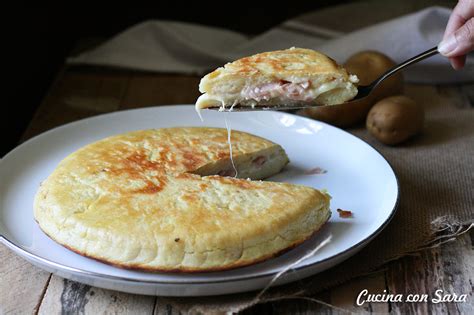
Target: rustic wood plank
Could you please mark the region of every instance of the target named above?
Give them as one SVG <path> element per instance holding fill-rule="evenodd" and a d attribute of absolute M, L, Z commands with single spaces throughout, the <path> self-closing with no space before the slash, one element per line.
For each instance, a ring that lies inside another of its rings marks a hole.
<path fill-rule="evenodd" d="M 242 312 L 243 315 L 258 314 L 260 315 L 265 314 L 336 314 L 342 313 L 337 309 L 328 306 L 330 303 L 330 290 L 325 290 L 311 297 L 289 297 L 274 301 L 258 304 Z"/>
<path fill-rule="evenodd" d="M 172 104 L 194 104 L 197 98 L 200 94 L 198 90 L 198 86 L 200 78 L 196 76 L 186 75 L 157 74 L 139 73 L 134 73 L 130 81 L 129 88 L 124 98 L 122 109 L 126 109 Z"/>
<path fill-rule="evenodd" d="M 110 112 L 118 110 L 124 95 L 129 85 L 130 76 L 122 73 L 105 73 L 100 76 L 82 73 L 71 76 L 68 84 L 58 100 L 58 102 L 63 104 L 68 107 L 87 111 L 96 112 L 97 114 Z"/>
<path fill-rule="evenodd" d="M 15 254 L 1 243 L 0 245 L 0 314 L 28 314 L 35 313 L 43 297 L 45 289 L 48 283 L 51 274 L 32 265 Z"/>
<path fill-rule="evenodd" d="M 155 297 L 149 296 L 129 294 L 116 291 L 101 289 L 61 278 L 57 276 L 53 275 L 38 313 L 47 315 L 54 314 L 123 314 L 152 315 L 154 310 Z"/>
<path fill-rule="evenodd" d="M 443 246 L 423 251 L 415 255 L 393 262 L 387 272 L 387 284 L 390 293 L 407 295 L 416 293 L 429 295 L 428 302 L 424 303 L 391 303 L 391 312 L 395 314 L 472 314 L 474 310 L 474 302 L 472 296 L 472 283 L 474 283 L 474 255 L 470 236 L 467 232 L 462 237 Z M 469 294 L 468 301 L 464 303 L 433 303 L 431 299 L 436 297 L 435 292 L 440 289 L 446 293 Z"/>
<path fill-rule="evenodd" d="M 409 294 L 430 294 L 442 286 L 442 273 L 435 267 L 441 265 L 440 248 L 423 251 L 416 255 L 395 261 L 390 267 L 387 273 L 387 282 L 390 294 L 401 294 L 406 297 Z M 393 302 L 391 305 L 391 311 L 395 314 L 426 314 L 429 312 L 436 314 L 445 313 L 447 312 L 446 306 L 441 304 L 433 305 L 426 303 L 401 303 Z"/>
<path fill-rule="evenodd" d="M 72 69 L 64 69 L 62 76 L 55 83 L 40 106 L 22 138 L 23 141 L 40 133 L 63 124 L 92 116 L 117 110 L 169 104 L 185 104 L 194 103 L 200 93 L 197 88 L 199 77 L 164 74 L 155 74 L 135 72 L 109 71 L 89 71 Z"/>
<path fill-rule="evenodd" d="M 439 289 L 444 289 L 445 293 L 465 294 L 469 294 L 467 298 L 468 302 L 464 303 L 448 303 L 446 304 L 449 314 L 474 314 L 474 298 L 473 293 L 474 287 L 474 245 L 473 241 L 474 237 L 474 229 L 471 229 L 470 233 L 467 233 L 454 242 L 448 243 L 441 247 L 442 265 L 442 269 L 444 276 L 444 287 Z"/>
<path fill-rule="evenodd" d="M 99 114 L 117 110 L 121 105 L 122 100 L 128 87 L 130 76 L 128 73 L 118 72 L 103 72 L 93 73 L 70 69 L 63 70 L 62 77 L 55 82 L 54 86 L 47 95 L 35 114 L 32 120 L 22 138 L 23 141 L 40 133 L 63 124 Z"/>
<path fill-rule="evenodd" d="M 292 299 L 277 301 L 255 306 L 244 312 L 244 314 L 330 314 L 358 313 L 379 314 L 389 314 L 389 303 L 366 303 L 361 307 L 355 304 L 356 297 L 364 288 L 372 292 L 381 292 L 386 289 L 385 272 L 381 272 L 351 280 L 344 284 L 329 290 L 326 290 L 307 300 L 303 299 Z M 322 301 L 333 306 L 331 307 L 318 303 L 316 300 Z"/>
<path fill-rule="evenodd" d="M 170 304 L 166 303 L 160 303 L 156 302 L 155 305 L 153 315 L 180 315 L 182 314 L 178 309 L 174 307 Z"/>
<path fill-rule="evenodd" d="M 379 293 L 386 289 L 385 271 L 381 271 L 373 274 L 351 280 L 344 284 L 329 290 L 330 298 L 330 303 L 335 306 L 355 313 L 365 312 L 371 314 L 385 314 L 389 313 L 389 303 L 375 303 L 369 302 L 365 303 L 361 306 L 356 305 L 356 301 L 357 297 L 361 291 L 365 289 L 372 293 Z"/>

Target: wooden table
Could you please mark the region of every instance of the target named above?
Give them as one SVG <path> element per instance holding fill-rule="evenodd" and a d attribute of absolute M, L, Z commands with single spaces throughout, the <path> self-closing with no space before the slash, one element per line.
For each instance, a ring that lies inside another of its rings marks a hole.
<path fill-rule="evenodd" d="M 474 300 L 472 294 L 474 279 L 474 235 L 472 231 L 442 246 L 422 251 L 387 264 L 381 271 L 351 281 L 335 288 L 319 293 L 314 299 L 333 305 L 335 308 L 310 300 L 284 300 L 255 306 L 245 312 L 255 314 L 278 313 L 284 314 L 321 313 L 337 313 L 340 308 L 355 312 L 407 314 L 422 313 L 445 314 L 474 314 Z M 23 141 L 56 126 L 95 115 L 120 110 L 165 104 L 180 104 L 193 103 L 199 94 L 197 89 L 199 78 L 194 76 L 143 73 L 78 67 L 63 69 L 39 108 L 23 136 Z M 15 255 L 4 246 L 0 244 L 0 314 L 10 313 L 19 314 L 39 313 L 43 314 L 76 313 L 98 314 L 105 313 L 156 314 L 178 314 L 177 310 L 170 305 L 161 303 L 155 297 L 135 295 L 101 289 L 66 280 L 39 269 Z M 357 296 L 362 289 L 368 289 L 372 293 L 380 293 L 386 290 L 390 293 L 433 293 L 438 289 L 457 294 L 470 293 L 467 303 L 367 303 L 361 307 L 354 305 Z M 468 93 L 466 89 L 455 87 L 439 87 L 439 91 L 451 89 L 456 93 Z M 410 86 L 416 92 L 417 86 Z"/>

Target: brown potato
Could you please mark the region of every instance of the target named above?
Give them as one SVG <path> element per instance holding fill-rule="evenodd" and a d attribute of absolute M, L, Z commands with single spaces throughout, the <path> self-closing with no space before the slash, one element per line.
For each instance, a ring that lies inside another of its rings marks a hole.
<path fill-rule="evenodd" d="M 346 62 L 344 66 L 349 73 L 356 74 L 360 80 L 358 85 L 368 85 L 378 78 L 384 73 L 396 65 L 394 61 L 387 56 L 377 51 L 362 51 L 350 57 Z M 388 96 L 399 94 L 403 91 L 403 77 L 400 71 L 398 73 L 383 81 L 372 93 L 374 93 L 374 100 L 376 101 Z"/>
<path fill-rule="evenodd" d="M 344 105 L 340 105 L 317 107 L 300 111 L 300 114 L 329 123 L 336 126 L 345 127 L 364 121 L 368 112 L 375 102 L 380 99 L 387 96 L 401 93 L 403 86 L 403 78 L 401 74 L 397 74 L 384 81 L 370 96 L 349 106 Z M 357 75 L 360 81 L 358 85 L 367 85 L 396 64 L 389 57 L 379 52 L 373 51 L 362 51 L 350 57 L 344 65 L 348 72 Z"/>
<path fill-rule="evenodd" d="M 366 126 L 369 132 L 377 139 L 383 143 L 391 145 L 397 144 L 415 135 L 420 132 L 423 126 L 424 116 L 424 112 L 422 107 L 410 98 L 402 95 L 398 95 L 382 99 L 373 106 L 369 112 L 366 122 Z"/>

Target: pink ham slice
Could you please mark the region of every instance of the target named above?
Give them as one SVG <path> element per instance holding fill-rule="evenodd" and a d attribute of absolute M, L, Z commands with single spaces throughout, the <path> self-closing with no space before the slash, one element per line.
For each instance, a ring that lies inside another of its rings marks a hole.
<path fill-rule="evenodd" d="M 272 98 L 278 97 L 301 101 L 311 101 L 311 96 L 306 93 L 307 89 L 311 86 L 309 81 L 294 83 L 282 80 L 277 82 L 268 83 L 260 86 L 254 87 L 246 87 L 242 92 L 242 96 L 246 99 L 251 99 L 255 100 L 259 102 L 263 100 L 269 101 Z"/>

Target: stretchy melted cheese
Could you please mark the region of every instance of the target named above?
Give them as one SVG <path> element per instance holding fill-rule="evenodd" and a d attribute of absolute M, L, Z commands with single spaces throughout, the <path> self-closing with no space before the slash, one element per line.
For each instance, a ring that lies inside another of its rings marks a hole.
<path fill-rule="evenodd" d="M 211 107 L 227 107 L 237 104 L 241 106 L 295 106 L 304 104 L 317 105 L 328 105 L 339 104 L 354 98 L 357 94 L 356 84 L 358 80 L 356 76 L 348 74 L 345 69 L 338 65 L 330 58 L 318 52 L 309 49 L 291 48 L 291 49 L 261 53 L 229 63 L 202 78 L 199 88 L 202 94 L 196 102 L 196 110 Z"/>
<path fill-rule="evenodd" d="M 234 162 L 240 178 L 252 178 L 256 181 L 229 177 L 236 175 L 228 155 L 227 130 L 215 128 L 171 128 L 132 132 L 107 138 L 84 147 L 65 158 L 41 185 L 34 201 L 34 216 L 41 229 L 55 241 L 78 253 L 115 266 L 150 271 L 198 272 L 228 269 L 251 264 L 270 258 L 302 242 L 320 229 L 330 216 L 328 195 L 312 188 L 284 183 L 257 181 L 277 173 L 289 162 L 283 149 L 275 143 L 247 133 L 232 131 L 231 136 Z"/>

